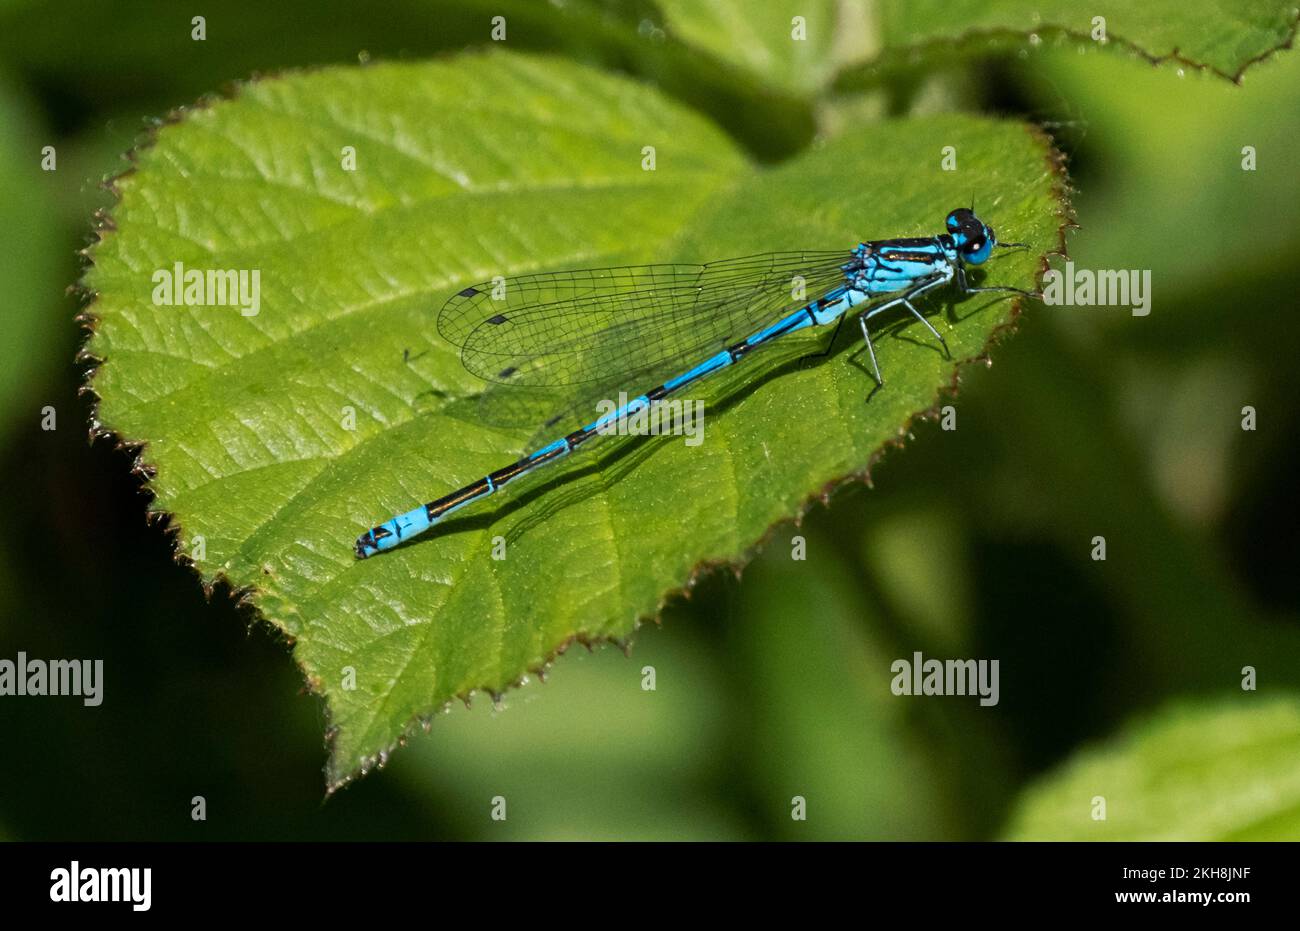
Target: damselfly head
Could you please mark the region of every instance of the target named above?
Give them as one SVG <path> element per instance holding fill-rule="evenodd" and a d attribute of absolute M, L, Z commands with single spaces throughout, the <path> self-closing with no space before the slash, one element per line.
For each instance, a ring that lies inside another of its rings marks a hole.
<path fill-rule="evenodd" d="M 945 225 L 954 242 L 963 261 L 970 264 L 981 264 L 987 260 L 997 242 L 994 230 L 979 219 L 972 209 L 963 207 L 954 210 L 947 215 Z"/>

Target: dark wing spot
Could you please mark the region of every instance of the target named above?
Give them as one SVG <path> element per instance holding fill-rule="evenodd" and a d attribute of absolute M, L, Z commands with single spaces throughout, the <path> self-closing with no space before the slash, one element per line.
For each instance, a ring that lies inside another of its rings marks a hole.
<path fill-rule="evenodd" d="M 481 292 L 473 286 L 466 288 L 457 294 L 459 296 L 468 298 L 476 295 Z"/>
<path fill-rule="evenodd" d="M 503 314 L 499 314 L 487 319 L 487 322 L 495 325 L 499 325 L 507 322 L 507 317 Z"/>
<path fill-rule="evenodd" d="M 506 378 L 514 374 L 517 370 L 517 368 L 512 366 L 504 369 L 499 373 L 498 378 Z"/>

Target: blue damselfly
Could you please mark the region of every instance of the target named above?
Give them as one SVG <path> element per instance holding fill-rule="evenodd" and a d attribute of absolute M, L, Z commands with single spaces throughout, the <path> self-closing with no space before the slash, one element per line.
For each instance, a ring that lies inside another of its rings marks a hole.
<path fill-rule="evenodd" d="M 355 543 L 355 555 L 362 559 L 416 536 L 459 509 L 487 497 L 509 483 L 566 456 L 619 420 L 746 358 L 755 349 L 798 331 L 835 324 L 827 350 L 850 311 L 855 311 L 878 385 L 884 386 L 867 322 L 892 308 L 903 307 L 947 348 L 942 335 L 912 304 L 921 295 L 952 282 L 961 293 L 1003 292 L 1032 296 L 1032 292 L 1008 286 L 972 287 L 966 279 L 966 266 L 987 262 L 994 247 L 1026 247 L 1020 243 L 1002 243 L 972 209 L 960 208 L 947 214 L 945 232 L 932 237 L 888 239 L 861 243 L 851 251 L 771 253 L 698 265 L 652 265 L 524 275 L 465 288 L 449 300 L 438 317 L 439 333 L 459 347 L 465 368 L 486 381 L 526 389 L 618 385 L 627 389 L 637 377 L 655 385 L 613 411 L 450 494 L 395 517 L 363 534 Z M 793 299 L 790 283 L 798 279 L 814 300 Z"/>

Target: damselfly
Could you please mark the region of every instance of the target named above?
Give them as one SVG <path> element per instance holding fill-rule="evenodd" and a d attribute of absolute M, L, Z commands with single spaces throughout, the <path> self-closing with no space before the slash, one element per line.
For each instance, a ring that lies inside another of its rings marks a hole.
<path fill-rule="evenodd" d="M 487 381 L 521 388 L 632 387 L 635 378 L 656 384 L 617 409 L 450 494 L 391 519 L 357 538 L 354 553 L 362 559 L 416 536 L 454 512 L 487 497 L 513 481 L 566 456 L 619 420 L 746 358 L 752 351 L 797 331 L 836 324 L 826 351 L 851 310 L 858 320 L 878 385 L 883 384 L 867 322 L 888 310 L 903 306 L 947 349 L 942 335 L 913 305 L 915 298 L 951 282 L 963 293 L 999 292 L 1032 295 L 1014 286 L 972 287 L 966 279 L 966 266 L 987 262 L 994 247 L 1026 247 L 1020 243 L 1002 243 L 971 209 L 959 208 L 946 216 L 946 232 L 932 237 L 887 239 L 862 243 L 851 251 L 773 253 L 698 265 L 653 265 L 517 276 L 463 289 L 449 300 L 438 317 L 439 333 L 459 347 L 465 368 Z M 815 300 L 794 299 L 791 281 L 799 281 Z"/>

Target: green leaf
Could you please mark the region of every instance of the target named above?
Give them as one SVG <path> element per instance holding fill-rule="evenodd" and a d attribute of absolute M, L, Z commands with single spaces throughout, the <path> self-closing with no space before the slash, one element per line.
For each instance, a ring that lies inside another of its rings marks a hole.
<path fill-rule="evenodd" d="M 1300 147 L 1300 122 L 1296 101 L 1300 80 L 1300 54 L 1284 54 L 1251 73 L 1243 89 L 1195 73 L 1178 80 L 1170 73 L 1112 59 L 1062 53 L 1041 58 L 1024 69 L 1025 84 L 1038 89 L 1038 99 L 1048 103 L 1063 99 L 1076 114 L 1086 114 L 1090 149 L 1109 166 L 1105 181 L 1089 191 L 1089 202 L 1079 221 L 1087 229 L 1093 216 L 1108 232 L 1080 243 L 1089 255 L 1075 258 L 1078 267 L 1150 267 L 1183 295 L 1198 296 L 1227 272 L 1255 280 L 1290 262 L 1300 243 L 1300 229 L 1288 219 L 1300 208 L 1300 190 L 1294 172 L 1264 160 Z M 1222 229 L 1252 229 L 1251 237 L 1226 237 L 1214 245 L 1195 237 L 1179 250 L 1159 246 L 1211 215 Z M 1245 145 L 1260 157 L 1259 170 L 1242 171 Z M 1198 197 L 1186 197 L 1189 184 L 1195 186 Z M 1205 125 L 1216 126 L 1215 134 L 1204 133 Z"/>
<path fill-rule="evenodd" d="M 815 130 L 808 100 L 770 87 L 756 96 L 750 75 L 681 42 L 669 40 L 655 23 L 659 16 L 652 0 L 566 0 L 562 4 L 523 0 L 387 0 L 382 17 L 352 0 L 282 0 L 254 5 L 245 0 L 205 0 L 204 10 L 178 15 L 173 0 L 134 0 L 127 8 L 90 0 L 62 0 L 60 17 L 50 17 L 42 1 L 11 0 L 8 8 L 0 1 L 0 59 L 18 73 L 59 74 L 60 94 L 100 101 L 111 87 L 115 121 L 98 126 L 97 139 L 112 133 L 112 127 L 135 127 L 141 117 L 225 85 L 231 78 L 263 72 L 272 64 L 279 70 L 353 63 L 360 56 L 371 62 L 424 58 L 479 47 L 558 53 L 576 61 L 645 77 L 668 95 L 702 111 L 770 162 L 803 147 Z M 200 13 L 206 18 L 207 34 L 202 43 L 191 40 L 191 16 Z M 493 39 L 495 17 L 505 18 L 505 42 Z M 321 29 L 300 29 L 307 19 L 320 23 Z M 183 52 L 185 67 L 177 67 L 177 52 Z"/>
<path fill-rule="evenodd" d="M 1026 792 L 1011 819 L 1007 836 L 1019 840 L 1082 840 L 1205 841 L 1293 839 L 1300 834 L 1300 769 L 1294 764 L 1300 753 L 1300 700 L 1290 695 L 1272 699 L 1254 697 L 1216 704 L 1185 704 L 1168 708 L 1100 747 L 1084 752 Z M 1095 797 L 1105 798 L 1105 820 L 1094 820 Z"/>
<path fill-rule="evenodd" d="M 1024 44 L 1020 37 L 1031 35 L 1040 39 L 1065 36 L 1093 43 L 1129 48 L 1152 60 L 1174 59 L 1196 67 L 1206 67 L 1235 81 L 1248 65 L 1288 44 L 1296 31 L 1297 11 L 1292 0 L 1240 0 L 1230 4 L 1181 0 L 1148 0 L 1139 4 L 1109 0 L 1083 5 L 1071 0 L 1019 0 L 1008 2 L 918 3 L 907 0 L 884 0 L 881 12 L 885 48 L 908 48 L 936 42 L 976 44 L 1000 37 L 1014 38 L 1016 46 Z"/>
<path fill-rule="evenodd" d="M 372 524 L 476 479 L 520 454 L 522 436 L 452 417 L 456 402 L 483 389 L 436 334 L 435 315 L 447 297 L 467 284 L 533 269 L 718 258 L 776 249 L 847 248 L 864 238 L 936 232 L 948 210 L 972 200 L 1005 237 L 1034 244 L 989 264 L 990 281 L 1031 287 L 1043 253 L 1058 246 L 1062 207 L 1058 166 L 1045 140 L 1020 124 L 953 116 L 886 124 L 840 138 L 774 170 L 756 169 L 710 124 L 643 86 L 557 60 L 494 53 L 441 62 L 329 70 L 248 85 L 233 99 L 186 112 L 138 155 L 138 170 L 120 180 L 115 226 L 90 252 L 97 327 L 87 351 L 103 360 L 93 379 L 102 427 L 144 447 L 157 509 L 175 515 L 181 553 L 194 560 L 207 583 L 224 576 L 295 642 L 295 656 L 331 708 L 331 786 L 383 759 L 404 734 L 455 696 L 502 690 L 576 640 L 622 639 L 706 564 L 743 561 L 765 531 L 847 476 L 863 475 L 876 452 L 955 380 L 955 361 L 977 356 L 1015 311 L 1008 300 L 967 299 L 933 316 L 952 349 L 948 359 L 919 325 L 898 319 L 875 337 L 887 388 L 876 393 L 848 326 L 838 352 L 817 366 L 736 369 L 753 388 L 708 409 L 702 446 L 668 436 L 592 451 L 388 554 L 356 563 L 351 541 Z M 230 307 L 155 307 L 153 274 L 177 262 L 188 268 L 260 269 L 261 309 L 254 317 Z M 944 145 L 956 146 L 960 171 L 940 170 Z M 357 149 L 357 171 L 340 170 L 340 150 Z M 656 171 L 642 170 L 646 145 L 656 146 Z M 496 537 L 506 540 L 506 559 L 491 558 Z"/>
<path fill-rule="evenodd" d="M 668 29 L 674 36 L 770 86 L 805 95 L 815 94 L 842 72 L 837 83 L 843 90 L 876 85 L 893 67 L 944 69 L 953 50 L 978 54 L 1038 49 L 1049 43 L 1126 49 L 1153 61 L 1172 59 L 1237 80 L 1249 65 L 1292 43 L 1300 17 L 1292 0 L 1246 0 L 1232 4 L 1162 0 L 1137 4 L 1108 0 L 1081 7 L 1075 0 L 951 0 L 942 3 L 911 0 L 785 0 L 757 5 L 740 0 L 658 0 Z"/>
<path fill-rule="evenodd" d="M 857 4 L 845 4 L 837 0 L 783 0 L 756 5 L 739 0 L 658 0 L 669 32 L 678 38 L 770 84 L 796 93 L 813 94 L 828 82 L 841 66 L 864 59 L 874 45 L 868 13 Z"/>
<path fill-rule="evenodd" d="M 890 663 L 900 653 L 883 632 L 889 625 L 862 598 L 844 564 L 825 555 L 835 542 L 805 526 L 778 536 L 768 551 L 746 571 L 736 610 L 733 652 L 743 658 L 746 674 L 734 686 L 747 710 L 745 739 L 734 741 L 748 757 L 743 771 L 754 774 L 752 791 L 760 810 L 770 812 L 771 834 L 790 839 L 847 840 L 869 837 L 875 840 L 955 839 L 959 831 L 938 755 L 915 733 L 914 708 L 890 692 Z M 791 559 L 791 534 L 805 538 L 807 560 Z M 791 819 L 790 810 L 795 795 L 807 802 L 806 821 Z"/>
<path fill-rule="evenodd" d="M 508 819 L 492 823 L 492 838 L 518 840 L 751 840 L 735 805 L 717 804 L 713 788 L 733 778 L 729 757 L 717 749 L 729 740 L 731 692 L 708 653 L 678 631 L 651 629 L 637 636 L 633 662 L 616 650 L 575 651 L 541 684 L 529 684 L 505 698 L 500 709 L 481 702 L 470 709 L 455 706 L 391 765 L 386 775 L 409 786 L 411 797 L 435 806 L 441 820 L 454 811 L 471 837 L 485 801 L 499 795 L 509 800 Z M 646 665 L 655 669 L 656 689 L 644 689 Z"/>

